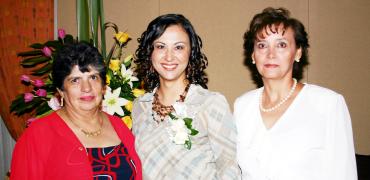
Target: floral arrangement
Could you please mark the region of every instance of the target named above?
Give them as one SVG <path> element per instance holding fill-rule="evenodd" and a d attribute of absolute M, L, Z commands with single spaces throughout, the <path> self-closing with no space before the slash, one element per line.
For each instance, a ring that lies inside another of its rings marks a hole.
<path fill-rule="evenodd" d="M 193 119 L 188 115 L 186 106 L 184 103 L 180 102 L 176 102 L 173 106 L 175 110 L 175 113 L 170 113 L 169 116 L 171 119 L 170 124 L 170 128 L 168 128 L 168 131 L 170 135 L 170 139 L 176 144 L 185 146 L 185 148 L 190 150 L 192 145 L 191 136 L 195 136 L 199 133 L 197 130 L 192 127 L 192 123 Z"/>
<path fill-rule="evenodd" d="M 61 108 L 58 96 L 56 92 L 56 88 L 53 86 L 51 74 L 53 59 L 60 48 L 66 43 L 72 43 L 76 41 L 71 35 L 65 33 L 64 29 L 58 29 L 58 40 L 54 40 L 43 43 L 36 43 L 29 46 L 34 49 L 26 52 L 17 53 L 23 60 L 19 63 L 25 68 L 32 68 L 31 75 L 37 78 L 32 78 L 27 75 L 22 75 L 20 79 L 25 86 L 30 86 L 32 90 L 19 95 L 14 99 L 9 110 L 19 116 L 30 112 L 34 118 L 27 120 L 27 124 L 31 123 L 35 119 L 46 115 Z M 121 117 L 128 127 L 132 127 L 131 113 L 132 109 L 132 101 L 137 97 L 145 93 L 143 89 L 139 89 L 140 83 L 133 73 L 132 55 L 126 55 L 123 51 L 130 39 L 129 35 L 124 32 L 120 32 L 115 24 L 111 23 L 106 23 L 106 28 L 112 27 L 115 31 L 114 38 L 114 43 L 109 53 L 105 59 L 105 63 L 107 66 L 107 82 L 106 93 L 103 102 L 103 110 L 109 114 Z"/>

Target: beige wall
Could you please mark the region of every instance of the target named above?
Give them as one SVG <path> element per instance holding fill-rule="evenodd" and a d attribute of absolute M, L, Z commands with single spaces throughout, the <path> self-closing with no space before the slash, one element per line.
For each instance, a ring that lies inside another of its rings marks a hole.
<path fill-rule="evenodd" d="M 258 0 L 136 0 L 104 0 L 106 21 L 116 22 L 122 30 L 126 30 L 132 36 L 133 40 L 129 45 L 128 51 L 133 53 L 137 45 L 136 40 L 145 29 L 148 23 L 158 15 L 166 13 L 181 13 L 190 19 L 204 43 L 204 49 L 209 59 L 209 67 L 207 71 L 210 79 L 209 88 L 223 93 L 232 105 L 236 97 L 247 91 L 255 88 L 249 75 L 249 71 L 242 64 L 243 57 L 242 42 L 242 37 L 252 16 L 268 6 L 288 8 L 294 17 L 301 20 L 305 25 L 309 34 L 311 47 L 309 51 L 311 64 L 306 71 L 304 81 L 330 88 L 344 95 L 348 104 L 352 119 L 355 140 L 356 152 L 362 154 L 370 154 L 370 96 L 370 73 L 370 59 L 369 55 L 370 45 L 370 1 L 366 0 L 266 0 L 262 1 Z M 68 33 L 76 34 L 75 13 L 75 0 L 59 0 L 58 5 L 58 26 L 66 29 Z"/>

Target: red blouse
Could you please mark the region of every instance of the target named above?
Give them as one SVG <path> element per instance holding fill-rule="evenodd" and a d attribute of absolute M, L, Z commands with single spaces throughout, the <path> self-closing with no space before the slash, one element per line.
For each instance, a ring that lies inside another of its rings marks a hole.
<path fill-rule="evenodd" d="M 69 127 L 66 124 L 55 111 L 49 115 L 35 121 L 26 130 L 16 143 L 13 153 L 13 157 L 11 165 L 11 174 L 10 178 L 13 180 L 32 180 L 55 179 L 53 180 L 77 179 L 81 180 L 88 179 L 93 179 L 93 171 L 86 150 Z M 141 162 L 136 152 L 134 144 L 134 137 L 129 129 L 124 124 L 120 118 L 108 115 L 109 119 L 117 134 L 127 149 L 128 155 L 134 163 L 136 168 L 136 180 L 142 180 L 142 175 Z"/>

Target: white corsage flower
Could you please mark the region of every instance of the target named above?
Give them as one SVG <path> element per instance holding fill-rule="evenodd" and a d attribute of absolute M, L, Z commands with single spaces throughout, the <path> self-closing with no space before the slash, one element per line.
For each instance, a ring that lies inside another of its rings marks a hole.
<path fill-rule="evenodd" d="M 189 140 L 189 136 L 187 132 L 181 131 L 182 132 L 178 132 L 173 139 L 172 139 L 175 144 L 180 145 L 187 143 L 185 142 Z"/>
<path fill-rule="evenodd" d="M 169 116 L 171 118 L 170 125 L 170 138 L 175 144 L 180 145 L 184 145 L 185 147 L 186 148 L 190 150 L 192 145 L 191 138 L 191 136 L 195 136 L 199 132 L 197 130 L 192 127 L 192 123 L 193 119 L 191 117 L 187 116 L 187 109 L 184 103 L 175 103 L 173 106 L 175 110 L 176 113 L 170 113 Z"/>
<path fill-rule="evenodd" d="M 138 78 L 134 76 L 133 77 L 133 73 L 132 69 L 128 68 L 127 70 L 124 64 L 122 64 L 121 67 L 121 74 L 124 80 L 124 81 L 128 81 L 129 84 L 132 89 L 133 85 L 132 81 L 138 81 Z"/>
<path fill-rule="evenodd" d="M 113 114 L 116 113 L 121 116 L 124 116 L 124 112 L 122 108 L 122 106 L 126 105 L 129 101 L 123 98 L 119 97 L 121 90 L 121 88 L 120 87 L 112 91 L 114 92 L 112 94 L 111 89 L 108 85 L 104 96 L 103 105 L 103 111 L 104 111 L 111 115 L 115 115 Z"/>

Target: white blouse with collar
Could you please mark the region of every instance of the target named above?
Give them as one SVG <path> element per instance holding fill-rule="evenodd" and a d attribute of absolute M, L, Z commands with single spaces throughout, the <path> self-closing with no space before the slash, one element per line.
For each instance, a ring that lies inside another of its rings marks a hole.
<path fill-rule="evenodd" d="M 314 85 L 306 84 L 290 106 L 275 124 L 272 128 L 268 129 L 264 126 L 259 107 L 259 98 L 262 88 L 251 91 L 246 93 L 237 99 L 234 105 L 234 114 L 236 121 L 238 134 L 237 143 L 237 159 L 242 172 L 243 179 L 252 180 L 357 180 L 357 175 L 351 123 L 350 115 L 343 97 L 331 90 Z"/>

